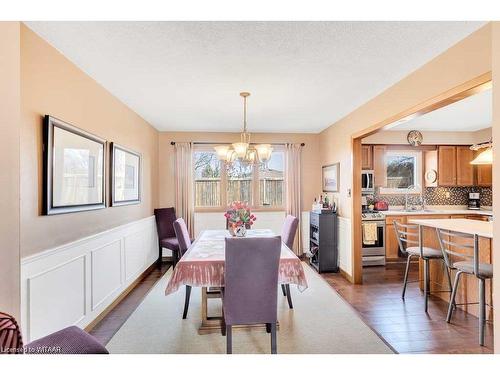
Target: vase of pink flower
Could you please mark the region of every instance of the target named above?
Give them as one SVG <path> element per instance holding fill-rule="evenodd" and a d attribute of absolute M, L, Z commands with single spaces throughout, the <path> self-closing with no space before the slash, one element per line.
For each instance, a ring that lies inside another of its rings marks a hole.
<path fill-rule="evenodd" d="M 252 214 L 250 209 L 247 203 L 243 202 L 236 201 L 231 203 L 228 209 L 224 215 L 226 217 L 228 224 L 228 229 L 231 235 L 238 237 L 242 237 L 246 236 L 246 230 L 250 229 L 256 219 L 256 215 Z"/>

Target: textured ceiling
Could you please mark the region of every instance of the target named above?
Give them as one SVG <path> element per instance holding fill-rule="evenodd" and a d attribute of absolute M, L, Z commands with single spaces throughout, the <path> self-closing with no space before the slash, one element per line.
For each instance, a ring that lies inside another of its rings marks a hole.
<path fill-rule="evenodd" d="M 447 106 L 421 116 L 390 129 L 391 131 L 408 130 L 433 131 L 464 132 L 469 131 L 475 131 L 490 127 L 492 124 L 492 90 L 487 90 Z"/>
<path fill-rule="evenodd" d="M 242 122 L 242 102 L 238 92 L 250 91 L 248 118 L 249 130 L 253 132 L 319 132 L 343 117 L 483 25 L 481 22 L 27 22 L 28 26 L 53 45 L 84 71 L 159 130 L 184 131 L 240 131 Z"/>

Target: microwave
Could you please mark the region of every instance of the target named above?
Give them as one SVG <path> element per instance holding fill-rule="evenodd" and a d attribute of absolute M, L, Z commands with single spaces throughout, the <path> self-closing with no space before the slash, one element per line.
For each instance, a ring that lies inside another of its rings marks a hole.
<path fill-rule="evenodd" d="M 372 170 L 362 170 L 361 181 L 361 188 L 362 194 L 373 194 L 375 190 L 374 187 L 374 171 Z"/>

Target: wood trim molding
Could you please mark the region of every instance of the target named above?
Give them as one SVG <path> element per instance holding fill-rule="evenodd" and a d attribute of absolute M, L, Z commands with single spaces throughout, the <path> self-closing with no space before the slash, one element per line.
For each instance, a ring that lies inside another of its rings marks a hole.
<path fill-rule="evenodd" d="M 488 72 L 442 93 L 408 109 L 388 118 L 369 127 L 353 134 L 352 138 L 366 137 L 373 134 L 387 126 L 395 123 L 399 121 L 407 121 L 433 111 L 483 91 L 492 87 L 492 73 Z"/>

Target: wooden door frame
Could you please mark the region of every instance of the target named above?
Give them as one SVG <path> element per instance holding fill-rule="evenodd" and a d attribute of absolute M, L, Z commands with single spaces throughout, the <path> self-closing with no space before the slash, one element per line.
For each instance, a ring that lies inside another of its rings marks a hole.
<path fill-rule="evenodd" d="M 352 188 L 351 210 L 352 260 L 352 274 L 348 281 L 357 284 L 362 284 L 363 277 L 362 273 L 361 230 L 361 182 L 362 158 L 361 143 L 362 139 L 396 123 L 407 121 L 451 104 L 488 89 L 492 88 L 492 73 L 488 72 L 421 103 L 353 134 L 351 138 L 351 142 L 352 168 L 353 172 L 351 184 Z"/>

